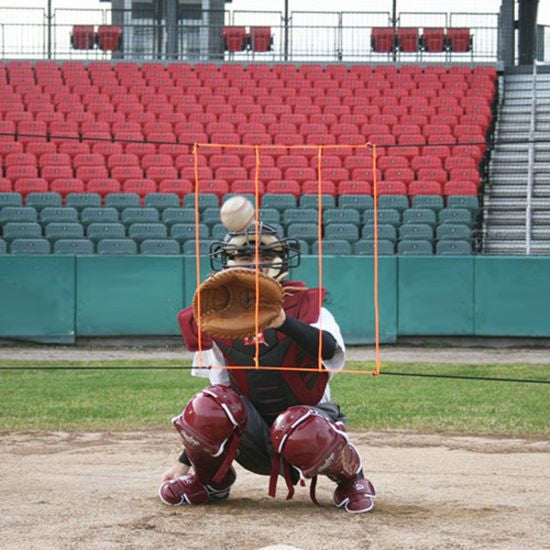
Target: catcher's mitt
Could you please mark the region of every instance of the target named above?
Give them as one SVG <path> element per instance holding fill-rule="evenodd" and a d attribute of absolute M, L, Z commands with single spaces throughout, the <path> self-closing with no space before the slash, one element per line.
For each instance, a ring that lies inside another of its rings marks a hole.
<path fill-rule="evenodd" d="M 256 335 L 256 328 L 260 331 L 267 327 L 278 315 L 282 307 L 284 296 L 283 286 L 276 280 L 258 272 L 259 282 L 259 312 L 258 327 L 255 323 L 256 274 L 254 270 L 236 267 L 227 269 L 210 275 L 195 292 L 192 305 L 194 318 L 199 323 L 198 306 L 198 298 L 200 290 L 200 328 L 211 336 L 232 339 L 250 338 Z"/>

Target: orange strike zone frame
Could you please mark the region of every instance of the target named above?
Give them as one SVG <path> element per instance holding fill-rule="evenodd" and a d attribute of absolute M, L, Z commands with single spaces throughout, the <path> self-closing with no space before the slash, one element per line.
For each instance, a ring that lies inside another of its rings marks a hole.
<path fill-rule="evenodd" d="M 322 228 L 322 160 L 324 150 L 333 148 L 368 149 L 372 150 L 373 164 L 373 195 L 374 217 L 374 290 L 375 342 L 375 370 L 342 369 L 337 371 L 323 368 L 322 361 L 322 338 L 319 339 L 318 358 L 317 369 L 332 372 L 379 375 L 381 371 L 379 332 L 379 296 L 378 231 L 377 178 L 376 174 L 377 162 L 377 148 L 375 144 L 367 143 L 363 145 L 297 145 L 293 146 L 277 145 L 259 145 L 194 143 L 193 150 L 195 185 L 195 244 L 196 266 L 198 326 L 201 327 L 200 265 L 199 230 L 200 217 L 199 202 L 199 190 L 200 186 L 198 153 L 200 148 L 226 148 L 253 149 L 255 156 L 255 224 L 256 237 L 255 242 L 256 288 L 255 313 L 256 333 L 258 333 L 259 305 L 259 280 L 258 276 L 259 268 L 259 186 L 260 150 L 265 149 L 283 149 L 287 150 L 308 148 L 317 150 L 318 208 L 318 255 L 319 293 L 321 297 L 323 279 Z M 237 370 L 259 369 L 259 339 L 255 338 L 256 349 L 253 366 L 234 366 L 210 367 Z M 260 367 L 283 371 L 301 371 L 310 372 L 312 369 L 278 366 Z M 203 367 L 202 333 L 198 329 L 198 341 L 199 367 Z M 318 302 L 322 308 L 322 299 Z"/>

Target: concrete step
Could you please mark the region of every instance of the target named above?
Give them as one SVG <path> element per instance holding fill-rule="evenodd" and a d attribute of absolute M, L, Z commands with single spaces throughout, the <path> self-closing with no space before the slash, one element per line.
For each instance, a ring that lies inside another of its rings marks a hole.
<path fill-rule="evenodd" d="M 497 210 L 524 211 L 527 203 L 525 195 L 516 199 L 512 199 L 506 196 L 502 197 L 493 195 L 485 194 L 483 202 L 483 209 L 492 211 Z M 533 198 L 532 203 L 532 207 L 533 211 L 539 210 L 542 211 L 546 211 L 550 210 L 550 198 Z"/>

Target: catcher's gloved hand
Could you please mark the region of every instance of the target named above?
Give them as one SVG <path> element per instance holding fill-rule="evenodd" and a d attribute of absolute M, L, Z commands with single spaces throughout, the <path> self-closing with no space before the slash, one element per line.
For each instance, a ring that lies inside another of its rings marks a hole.
<path fill-rule="evenodd" d="M 256 332 L 265 329 L 277 317 L 282 307 L 284 296 L 283 286 L 276 280 L 258 272 L 259 296 L 259 305 L 258 326 L 255 321 L 256 279 L 256 272 L 250 269 L 234 267 L 212 274 L 202 283 L 195 293 L 193 300 L 193 314 L 195 319 L 199 324 L 199 291 L 200 293 L 200 329 L 212 336 L 231 339 L 238 339 L 254 337 Z"/>

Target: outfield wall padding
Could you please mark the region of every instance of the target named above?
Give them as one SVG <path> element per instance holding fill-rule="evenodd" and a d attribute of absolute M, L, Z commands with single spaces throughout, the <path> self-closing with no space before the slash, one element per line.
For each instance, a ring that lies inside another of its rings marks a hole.
<path fill-rule="evenodd" d="M 53 256 L 7 256 L 0 256 L 0 338 L 12 338 L 48 342 L 74 342 L 76 336 L 179 335 L 176 316 L 179 310 L 190 303 L 196 287 L 196 267 L 194 258 L 178 256 L 165 257 Z M 450 336 L 550 337 L 550 257 L 402 257 L 380 257 L 379 268 L 380 332 L 381 342 L 392 343 L 400 336 Z M 373 257 L 325 257 L 323 264 L 323 282 L 328 291 L 326 305 L 338 320 L 347 344 L 371 344 L 374 336 Z M 317 257 L 303 257 L 301 265 L 291 271 L 291 278 L 304 280 L 310 287 L 317 287 L 319 279 Z M 206 277 L 210 270 L 208 258 L 201 258 L 201 278 Z"/>
<path fill-rule="evenodd" d="M 75 338 L 75 258 L 64 256 L 17 256 L 0 256 L 0 337 L 62 343 L 73 343 Z"/>

